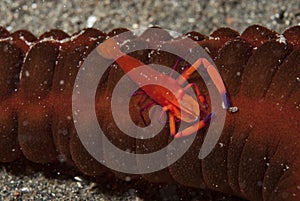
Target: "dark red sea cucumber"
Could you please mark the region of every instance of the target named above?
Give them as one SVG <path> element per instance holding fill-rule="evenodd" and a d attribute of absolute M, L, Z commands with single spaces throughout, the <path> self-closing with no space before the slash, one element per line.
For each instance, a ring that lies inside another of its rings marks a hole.
<path fill-rule="evenodd" d="M 190 187 L 205 188 L 234 195 L 250 200 L 282 200 L 295 201 L 300 200 L 300 124 L 300 86 L 300 26 L 288 28 L 282 35 L 261 26 L 255 25 L 249 27 L 241 34 L 229 28 L 218 29 L 208 37 L 196 32 L 190 32 L 185 35 L 199 42 L 214 60 L 223 78 L 233 104 L 239 107 L 238 113 L 227 115 L 225 126 L 218 144 L 209 156 L 202 160 L 198 159 L 199 149 L 203 141 L 204 131 L 199 132 L 193 145 L 183 157 L 169 167 L 160 171 L 141 176 L 152 182 L 174 182 Z M 77 166 L 83 173 L 95 176 L 110 171 L 90 156 L 79 140 L 72 119 L 71 96 L 76 75 L 79 67 L 90 52 L 108 36 L 113 36 L 128 30 L 124 29 L 116 29 L 107 34 L 95 29 L 85 29 L 71 36 L 59 30 L 52 30 L 37 38 L 27 31 L 22 30 L 10 33 L 0 26 L 0 162 L 13 162 L 23 155 L 30 160 L 37 163 L 49 163 L 57 161 Z M 100 81 L 96 96 L 97 104 L 96 108 L 99 121 L 111 140 L 122 149 L 132 149 L 139 153 L 145 153 L 160 149 L 170 141 L 168 128 L 164 129 L 160 134 L 151 140 L 142 141 L 131 138 L 122 133 L 114 123 L 109 110 L 110 106 L 109 98 L 116 83 L 124 74 L 119 68 L 111 68 Z M 164 52 L 155 52 L 149 59 L 147 50 L 131 54 L 145 63 L 156 63 L 172 67 L 177 58 Z M 138 125 L 143 123 L 138 112 L 142 98 L 144 102 L 150 101 L 146 96 L 132 97 L 132 118 Z M 132 36 L 132 44 L 147 43 L 157 41 L 156 37 L 146 31 L 139 37 Z M 180 49 L 180 37 L 175 40 L 166 32 L 159 40 L 165 41 L 164 45 L 177 45 Z M 204 95 L 208 95 L 205 87 L 199 77 L 192 77 L 191 81 L 202 87 Z M 179 66 L 184 67 L 187 63 L 181 62 Z M 120 173 L 115 174 L 120 177 L 127 176 Z"/>

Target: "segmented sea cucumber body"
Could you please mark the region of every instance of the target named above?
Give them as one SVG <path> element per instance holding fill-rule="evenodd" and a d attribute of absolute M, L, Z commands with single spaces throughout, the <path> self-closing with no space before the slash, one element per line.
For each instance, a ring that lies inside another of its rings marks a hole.
<path fill-rule="evenodd" d="M 175 182 L 186 186 L 210 189 L 238 196 L 250 200 L 283 200 L 296 201 L 300 199 L 300 124 L 300 26 L 288 28 L 282 35 L 257 25 L 249 26 L 242 34 L 228 28 L 218 29 L 208 37 L 196 32 L 190 32 L 185 35 L 198 42 L 212 57 L 226 85 L 232 104 L 240 109 L 237 113 L 228 113 L 220 140 L 212 152 L 203 160 L 198 159 L 199 151 L 205 135 L 205 130 L 200 131 L 190 149 L 175 163 L 169 167 L 154 173 L 142 175 L 145 179 L 154 182 Z M 77 166 L 85 174 L 96 176 L 110 171 L 91 157 L 80 142 L 73 123 L 72 112 L 72 97 L 73 87 L 78 70 L 89 53 L 108 36 L 113 36 L 129 30 L 123 29 L 116 29 L 107 34 L 95 29 L 85 29 L 71 36 L 59 30 L 52 30 L 37 38 L 27 31 L 7 32 L 4 28 L 0 29 L 0 162 L 12 162 L 23 155 L 29 160 L 39 163 L 63 162 Z M 109 139 L 123 150 L 129 149 L 139 153 L 148 153 L 166 146 L 170 140 L 169 131 L 167 127 L 151 140 L 136 140 L 122 133 L 114 122 L 110 109 L 110 98 L 115 85 L 125 73 L 114 63 L 114 68 L 110 68 L 101 79 L 96 93 L 96 111 L 99 122 Z M 146 31 L 139 37 L 133 35 L 129 45 L 147 44 L 149 50 L 134 52 L 130 55 L 148 64 L 153 63 L 172 67 L 178 58 L 168 53 L 150 50 L 152 44 L 160 40 L 164 46 L 172 45 L 184 49 L 180 42 L 180 37 L 174 40 L 167 32 L 158 37 Z M 143 123 L 138 111 L 150 99 L 145 95 L 132 97 L 130 106 L 132 119 L 136 124 L 142 125 Z M 209 94 L 199 76 L 192 76 L 190 82 L 197 83 L 210 104 Z M 181 61 L 178 70 L 187 67 L 188 63 Z M 116 173 L 120 177 L 126 176 L 120 173 Z"/>

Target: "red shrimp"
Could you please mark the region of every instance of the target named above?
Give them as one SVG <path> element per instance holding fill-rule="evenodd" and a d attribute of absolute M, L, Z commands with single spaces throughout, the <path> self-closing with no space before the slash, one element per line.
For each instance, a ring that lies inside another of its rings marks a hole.
<path fill-rule="evenodd" d="M 175 138 L 178 138 L 184 136 L 188 136 L 203 128 L 210 120 L 213 114 L 207 115 L 204 119 L 197 121 L 200 117 L 200 110 L 198 102 L 191 96 L 186 93 L 186 90 L 194 86 L 198 98 L 202 105 L 206 105 L 205 99 L 196 85 L 190 84 L 184 87 L 182 86 L 198 67 L 202 66 L 205 68 L 222 96 L 224 109 L 229 109 L 229 101 L 227 97 L 227 92 L 221 77 L 215 67 L 205 58 L 200 58 L 197 60 L 176 79 L 161 73 L 155 70 L 151 67 L 132 57 L 123 53 L 118 47 L 117 43 L 112 37 L 97 47 L 98 53 L 105 58 L 110 59 L 114 59 L 124 72 L 155 102 L 163 107 L 163 111 L 168 111 L 169 119 L 170 134 Z M 194 123 L 189 127 L 181 131 L 176 132 L 175 123 L 175 118 L 188 123 Z M 165 84 L 166 88 L 158 85 L 146 84 L 152 82 Z M 133 69 L 143 66 L 142 70 L 132 71 Z M 171 91 L 176 92 L 172 96 L 170 91 Z M 181 100 L 181 105 L 180 103 L 176 100 Z"/>

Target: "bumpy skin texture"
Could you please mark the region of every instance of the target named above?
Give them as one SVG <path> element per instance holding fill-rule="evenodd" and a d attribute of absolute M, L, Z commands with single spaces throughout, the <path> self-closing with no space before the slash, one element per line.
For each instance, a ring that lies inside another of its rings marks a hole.
<path fill-rule="evenodd" d="M 249 27 L 241 34 L 227 28 L 221 28 L 208 37 L 196 32 L 191 32 L 186 34 L 205 48 L 216 63 L 227 88 L 232 104 L 240 109 L 236 114 L 228 113 L 224 129 L 217 145 L 209 156 L 202 160 L 198 160 L 198 154 L 205 135 L 205 129 L 199 132 L 192 146 L 185 155 L 169 167 L 160 171 L 141 176 L 152 182 L 173 182 L 192 187 L 209 189 L 235 195 L 248 200 L 284 200 L 295 201 L 300 200 L 300 124 L 299 104 L 300 100 L 300 27 L 296 26 L 285 31 L 282 36 L 263 27 L 254 25 Z M 27 31 L 19 31 L 11 34 L 1 27 L 0 35 L 0 162 L 10 162 L 16 160 L 23 155 L 30 160 L 38 163 L 63 162 L 77 166 L 83 173 L 94 176 L 101 175 L 109 170 L 90 156 L 79 140 L 72 119 L 71 98 L 75 77 L 82 62 L 91 51 L 108 36 L 113 36 L 128 30 L 119 28 L 107 34 L 95 29 L 87 29 L 75 34 L 71 37 L 59 30 L 53 30 L 42 35 L 38 39 Z M 114 144 L 124 150 L 130 149 L 140 153 L 148 153 L 166 146 L 170 140 L 168 126 L 162 132 L 151 140 L 136 140 L 122 133 L 114 123 L 110 110 L 110 99 L 114 86 L 125 73 L 114 63 L 114 68 L 110 68 L 101 79 L 96 94 L 96 111 L 99 122 L 107 136 Z M 153 52 L 149 58 L 147 50 L 130 54 L 147 64 L 154 63 L 172 67 L 178 58 L 164 52 Z M 145 31 L 139 38 L 132 36 L 132 40 L 128 45 L 147 44 L 151 49 L 151 44 L 158 41 L 164 41 L 164 45 L 174 45 L 183 49 L 179 39 L 171 41 L 172 37 L 167 33 L 159 38 Z M 138 111 L 150 100 L 146 95 L 132 97 L 130 108 L 132 120 L 139 125 L 144 125 Z M 208 93 L 200 77 L 192 76 L 190 81 L 198 84 L 210 104 Z M 181 61 L 178 69 L 189 65 Z M 127 176 L 116 172 L 117 177 Z"/>

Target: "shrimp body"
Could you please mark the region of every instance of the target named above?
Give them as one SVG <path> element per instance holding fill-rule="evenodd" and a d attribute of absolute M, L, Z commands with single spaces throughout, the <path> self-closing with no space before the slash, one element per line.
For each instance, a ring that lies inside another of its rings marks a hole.
<path fill-rule="evenodd" d="M 209 74 L 214 77 L 213 81 L 218 84 L 217 88 L 223 93 L 226 94 L 225 86 L 223 84 L 220 77 L 216 76 L 215 77 L 216 71 L 206 59 L 199 59 L 176 79 L 161 73 L 155 70 L 151 67 L 136 59 L 124 53 L 119 49 L 115 40 L 111 38 L 104 43 L 100 44 L 97 48 L 98 53 L 102 56 L 108 59 L 114 59 L 124 72 L 128 76 L 155 102 L 163 107 L 163 110 L 169 112 L 170 134 L 176 138 L 190 135 L 194 133 L 198 130 L 204 127 L 211 118 L 211 114 L 209 115 L 203 120 L 196 122 L 200 117 L 200 109 L 198 101 L 186 93 L 186 90 L 194 86 L 193 84 L 189 84 L 186 86 L 182 86 L 194 71 L 202 64 L 207 69 Z M 176 133 L 175 124 L 175 118 L 188 123 L 197 122 L 182 131 Z M 200 90 L 196 86 L 195 90 L 200 102 L 204 105 L 206 104 L 204 97 L 200 94 Z M 139 67 L 144 67 L 135 71 Z"/>

